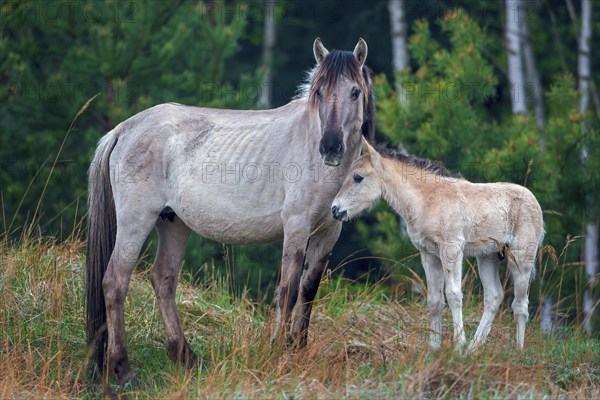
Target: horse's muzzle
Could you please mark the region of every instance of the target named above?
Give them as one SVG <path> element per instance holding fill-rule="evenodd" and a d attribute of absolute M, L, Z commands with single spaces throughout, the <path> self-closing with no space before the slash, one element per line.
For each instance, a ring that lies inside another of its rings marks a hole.
<path fill-rule="evenodd" d="M 337 140 L 332 140 L 332 135 L 328 135 L 326 134 L 320 143 L 319 151 L 324 163 L 329 166 L 339 166 L 342 160 L 344 153 L 344 147 L 342 142 Z"/>
<path fill-rule="evenodd" d="M 322 157 L 325 165 L 330 166 L 336 167 L 340 165 L 341 163 L 341 157 L 331 157 L 326 155 Z"/>
<path fill-rule="evenodd" d="M 347 212 L 346 210 L 342 211 L 339 210 L 339 207 L 334 205 L 333 207 L 332 205 L 332 214 L 333 218 L 339 221 L 343 221 L 347 219 Z"/>

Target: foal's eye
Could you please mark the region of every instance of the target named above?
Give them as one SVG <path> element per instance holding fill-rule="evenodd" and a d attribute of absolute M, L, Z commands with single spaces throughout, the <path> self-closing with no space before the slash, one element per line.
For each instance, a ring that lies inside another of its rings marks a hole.
<path fill-rule="evenodd" d="M 351 92 L 351 99 L 354 100 L 358 99 L 359 96 L 361 92 L 360 89 L 356 88 L 353 88 Z"/>
<path fill-rule="evenodd" d="M 364 177 L 358 174 L 355 174 L 353 177 L 355 183 L 359 183 L 363 181 Z"/>

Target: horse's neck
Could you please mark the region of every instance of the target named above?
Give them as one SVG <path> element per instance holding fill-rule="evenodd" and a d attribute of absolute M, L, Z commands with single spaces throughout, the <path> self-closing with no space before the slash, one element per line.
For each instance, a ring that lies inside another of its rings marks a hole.
<path fill-rule="evenodd" d="M 432 180 L 431 176 L 420 169 L 405 163 L 381 157 L 381 167 L 380 175 L 382 183 L 384 200 L 399 214 L 407 221 L 412 220 L 415 215 L 417 210 L 423 202 L 423 186 L 428 180 Z"/>
<path fill-rule="evenodd" d="M 306 99 L 301 98 L 293 101 L 275 110 L 288 127 L 290 135 L 287 139 L 289 145 L 293 140 L 297 146 L 287 146 L 280 151 L 290 150 L 296 152 L 300 141 L 307 147 L 313 148 L 316 143 L 317 147 L 320 139 L 320 126 L 318 116 L 316 113 L 309 111 Z"/>

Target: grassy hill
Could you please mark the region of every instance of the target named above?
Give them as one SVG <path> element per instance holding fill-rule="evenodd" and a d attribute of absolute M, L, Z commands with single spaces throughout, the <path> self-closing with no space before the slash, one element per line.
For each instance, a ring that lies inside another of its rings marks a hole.
<path fill-rule="evenodd" d="M 524 353 L 514 351 L 514 326 L 510 309 L 503 306 L 492 330 L 487 347 L 477 355 L 467 356 L 452 351 L 450 340 L 450 317 L 446 309 L 444 316 L 445 347 L 437 354 L 427 354 L 427 307 L 423 302 L 392 298 L 387 288 L 378 284 L 354 284 L 341 278 L 325 278 L 315 307 L 308 347 L 300 352 L 271 347 L 269 341 L 271 306 L 254 302 L 245 295 L 234 296 L 229 281 L 215 275 L 200 285 L 192 286 L 181 280 L 176 298 L 186 334 L 195 351 L 204 357 L 207 369 L 188 372 L 177 369 L 168 359 L 164 345 L 162 322 L 146 270 L 134 272 L 126 305 L 127 336 L 131 362 L 142 382 L 139 387 L 118 388 L 110 383 L 97 386 L 90 385 L 86 378 L 86 348 L 84 328 L 84 278 L 83 242 L 55 244 L 48 240 L 24 240 L 16 244 L 3 240 L 0 247 L 0 398 L 98 398 L 102 396 L 130 398 L 281 398 L 289 399 L 316 398 L 540 398 L 544 396 L 572 398 L 600 398 L 600 341 L 586 337 L 576 326 L 568 326 L 555 338 L 542 338 L 535 318 L 528 323 Z M 473 333 L 481 313 L 481 299 L 465 290 L 465 324 L 468 335 Z"/>

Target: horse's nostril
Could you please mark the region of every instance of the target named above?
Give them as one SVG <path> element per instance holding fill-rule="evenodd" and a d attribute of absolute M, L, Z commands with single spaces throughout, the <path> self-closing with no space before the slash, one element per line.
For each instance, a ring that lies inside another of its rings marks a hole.
<path fill-rule="evenodd" d="M 344 219 L 347 215 L 347 211 L 345 210 L 340 212 L 340 210 L 338 206 L 332 206 L 332 215 L 334 219 L 339 220 L 344 220 Z"/>

